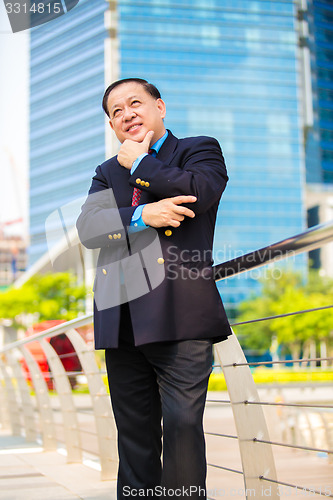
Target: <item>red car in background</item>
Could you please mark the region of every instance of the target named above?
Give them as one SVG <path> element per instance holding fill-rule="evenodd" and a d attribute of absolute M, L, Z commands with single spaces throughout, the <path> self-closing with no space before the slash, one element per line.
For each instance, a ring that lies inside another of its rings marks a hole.
<path fill-rule="evenodd" d="M 72 344 L 65 334 L 59 334 L 59 335 L 46 339 L 52 346 L 58 354 L 66 372 L 70 372 L 69 378 L 72 388 L 76 386 L 76 376 L 73 372 L 82 372 L 82 367 L 78 357 Z M 26 344 L 26 346 L 38 364 L 49 389 L 53 389 L 54 387 L 53 380 L 50 368 L 48 364 L 46 356 L 38 341 L 34 341 Z M 25 332 L 26 337 L 41 332 L 65 322 L 65 320 L 48 320 L 34 325 Z M 23 358 L 21 362 L 26 378 L 30 384 L 32 383 L 31 376 L 25 359 Z"/>

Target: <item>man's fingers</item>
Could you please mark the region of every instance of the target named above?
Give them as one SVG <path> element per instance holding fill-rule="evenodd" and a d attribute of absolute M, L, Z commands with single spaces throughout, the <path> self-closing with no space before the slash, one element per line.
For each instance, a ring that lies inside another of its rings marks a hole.
<path fill-rule="evenodd" d="M 170 198 L 170 199 L 173 203 L 179 205 L 177 204 L 189 203 L 193 203 L 197 201 L 197 199 L 195 196 L 189 195 L 181 195 L 174 197 Z"/>
<path fill-rule="evenodd" d="M 170 215 L 171 219 L 182 222 L 185 218 L 184 216 L 175 212 L 175 214 L 174 212 L 171 216 Z"/>
<path fill-rule="evenodd" d="M 150 144 L 154 134 L 154 131 L 150 130 L 151 131 L 148 131 L 143 141 L 142 140 L 142 144 L 146 145 L 147 149 L 148 150 L 149 150 Z"/>
<path fill-rule="evenodd" d="M 181 195 L 176 197 L 163 199 L 159 201 L 146 204 L 142 211 L 142 218 L 145 223 L 153 227 L 167 227 L 165 226 L 179 227 L 186 217 L 195 218 L 195 213 L 187 207 L 180 205 L 182 203 L 192 203 L 196 201 L 196 197 L 191 195 Z"/>
<path fill-rule="evenodd" d="M 171 221 L 168 225 L 172 227 L 176 227 L 175 228 L 180 226 L 180 221 L 174 219 L 174 220 Z"/>
<path fill-rule="evenodd" d="M 195 213 L 193 211 L 186 207 L 175 205 L 173 211 L 178 214 L 189 217 L 193 218 L 195 217 Z"/>

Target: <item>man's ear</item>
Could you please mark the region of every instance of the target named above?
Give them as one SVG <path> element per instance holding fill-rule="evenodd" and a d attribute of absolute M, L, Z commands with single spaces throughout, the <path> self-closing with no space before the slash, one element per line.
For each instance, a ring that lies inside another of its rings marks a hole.
<path fill-rule="evenodd" d="M 112 124 L 111 120 L 109 120 L 109 123 L 112 130 L 114 130 L 114 128 Z"/>
<path fill-rule="evenodd" d="M 160 98 L 156 100 L 158 109 L 159 109 L 161 116 L 162 119 L 164 119 L 166 114 L 166 106 L 164 101 Z"/>

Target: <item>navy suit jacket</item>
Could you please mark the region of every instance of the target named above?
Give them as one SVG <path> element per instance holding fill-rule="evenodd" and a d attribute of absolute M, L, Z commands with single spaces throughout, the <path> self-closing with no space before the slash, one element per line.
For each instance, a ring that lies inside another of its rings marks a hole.
<path fill-rule="evenodd" d="M 94 323 L 96 348 L 118 347 L 121 304 L 128 301 L 132 321 L 135 344 L 140 345 L 154 342 L 202 339 L 222 340 L 232 333 L 212 274 L 212 249 L 216 217 L 219 201 L 228 180 L 225 164 L 219 144 L 215 139 L 203 136 L 177 139 L 170 131 L 156 158 L 146 155 L 133 174 L 118 163 L 116 155 L 97 167 L 88 196 L 76 224 L 82 244 L 88 248 L 100 248 L 94 287 Z M 131 203 L 134 186 L 142 189 L 140 205 L 179 195 L 193 195 L 197 197 L 197 201 L 188 205 L 196 214 L 194 219 L 186 217 L 179 227 L 148 228 L 134 233 L 128 230 L 134 210 Z"/>

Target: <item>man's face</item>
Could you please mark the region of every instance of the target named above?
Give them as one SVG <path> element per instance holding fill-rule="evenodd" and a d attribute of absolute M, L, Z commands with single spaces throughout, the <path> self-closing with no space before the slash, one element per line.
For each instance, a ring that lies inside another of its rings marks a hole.
<path fill-rule="evenodd" d="M 136 82 L 128 82 L 119 85 L 111 91 L 107 101 L 110 118 L 110 124 L 120 142 L 123 143 L 127 138 L 137 142 L 142 142 L 148 131 L 153 130 L 154 134 L 150 144 L 152 144 L 162 137 L 165 131 L 163 120 L 165 116 L 165 104 L 162 99 L 156 99 L 146 92 L 143 86 Z"/>

